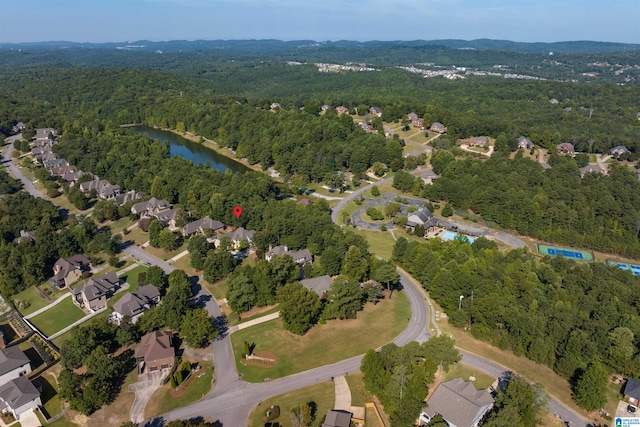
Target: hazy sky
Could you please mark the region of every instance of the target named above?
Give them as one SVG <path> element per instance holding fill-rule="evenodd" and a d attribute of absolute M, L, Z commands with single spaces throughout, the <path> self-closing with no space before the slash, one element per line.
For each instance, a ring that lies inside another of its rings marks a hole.
<path fill-rule="evenodd" d="M 129 41 L 145 39 L 156 41 L 183 39 L 275 39 L 288 40 L 309 39 L 318 41 L 335 40 L 400 40 L 456 38 L 469 40 L 479 38 L 505 39 L 517 41 L 546 41 L 586 40 L 640 43 L 640 0 L 366 0 L 28 0 L 0 0 L 0 42 L 18 42 L 59 40 L 83 42 Z"/>

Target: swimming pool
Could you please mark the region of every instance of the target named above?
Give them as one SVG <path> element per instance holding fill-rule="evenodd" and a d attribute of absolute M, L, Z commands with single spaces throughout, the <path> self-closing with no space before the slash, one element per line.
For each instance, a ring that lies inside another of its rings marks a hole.
<path fill-rule="evenodd" d="M 455 233 L 450 231 L 446 231 L 439 236 L 440 237 L 445 240 L 454 240 L 456 236 L 460 235 L 466 237 L 469 241 L 469 243 L 473 243 L 475 239 L 476 238 L 472 237 L 463 234 Z"/>

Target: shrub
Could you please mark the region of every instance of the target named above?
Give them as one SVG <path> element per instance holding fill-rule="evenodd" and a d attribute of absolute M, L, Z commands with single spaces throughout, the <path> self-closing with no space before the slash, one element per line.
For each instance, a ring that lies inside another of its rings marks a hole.
<path fill-rule="evenodd" d="M 384 215 L 377 209 L 373 207 L 371 207 L 366 210 L 366 214 L 373 220 L 382 220 L 384 219 Z"/>
<path fill-rule="evenodd" d="M 380 192 L 379 188 L 375 185 L 371 188 L 371 192 L 372 196 L 376 197 L 380 196 Z"/>
<path fill-rule="evenodd" d="M 280 415 L 280 410 L 279 406 L 275 405 L 272 405 L 269 409 L 266 410 L 265 415 L 265 419 L 268 423 L 269 422 L 276 420 Z"/>

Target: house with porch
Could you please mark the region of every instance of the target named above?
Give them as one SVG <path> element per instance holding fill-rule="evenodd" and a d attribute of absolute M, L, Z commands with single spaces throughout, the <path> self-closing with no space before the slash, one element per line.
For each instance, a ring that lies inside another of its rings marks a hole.
<path fill-rule="evenodd" d="M 156 286 L 147 284 L 140 287 L 135 291 L 126 294 L 113 305 L 113 312 L 111 315 L 111 321 L 119 325 L 125 317 L 128 317 L 132 323 L 136 323 L 143 313 L 160 303 L 161 298 L 159 289 Z"/>
<path fill-rule="evenodd" d="M 120 288 L 120 282 L 115 272 L 111 272 L 102 276 L 90 279 L 80 286 L 78 286 L 72 290 L 72 297 L 73 301 L 78 307 L 91 313 L 98 311 L 107 307 L 107 300 Z"/>
<path fill-rule="evenodd" d="M 171 331 L 155 331 L 147 334 L 142 337 L 140 346 L 135 351 L 135 356 L 138 366 L 138 372 L 139 374 L 145 371 L 150 372 L 161 370 L 169 370 L 174 366 L 175 349 L 172 342 L 173 337 Z"/>
<path fill-rule="evenodd" d="M 423 408 L 419 418 L 419 423 L 429 423 L 434 416 L 439 415 L 443 417 L 450 427 L 477 427 L 484 416 L 493 406 L 494 400 L 488 390 L 477 390 L 471 382 L 466 382 L 460 378 L 456 378 L 450 381 L 441 383 L 427 401 L 427 407 Z"/>
<path fill-rule="evenodd" d="M 186 237 L 191 236 L 195 234 L 199 234 L 204 235 L 208 229 L 212 231 L 210 232 L 215 232 L 219 230 L 224 230 L 225 226 L 222 222 L 213 219 L 206 215 L 205 217 L 189 223 L 185 225 L 182 229 L 182 235 Z"/>
<path fill-rule="evenodd" d="M 81 278 L 83 272 L 91 270 L 91 264 L 89 258 L 83 254 L 78 254 L 66 259 L 61 258 L 54 264 L 53 269 L 54 275 L 50 281 L 52 285 L 60 287 L 67 286 L 75 282 Z"/>

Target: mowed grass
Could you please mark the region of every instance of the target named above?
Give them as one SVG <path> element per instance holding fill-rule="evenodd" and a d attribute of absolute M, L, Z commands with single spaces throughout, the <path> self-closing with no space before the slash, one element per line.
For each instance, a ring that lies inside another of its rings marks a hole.
<path fill-rule="evenodd" d="M 147 246 L 143 249 L 147 252 L 165 261 L 166 261 L 181 253 L 187 249 L 187 243 L 185 242 L 174 251 L 167 251 L 164 249 L 159 248 L 155 248 L 151 246 Z M 185 256 L 188 258 L 188 255 Z"/>
<path fill-rule="evenodd" d="M 457 363 L 449 367 L 449 372 L 445 372 L 443 381 L 449 381 L 457 378 L 461 378 L 465 381 L 470 381 L 470 376 L 474 376 L 476 380 L 472 382 L 476 389 L 481 390 L 486 389 L 497 380 L 496 378 L 462 363 Z"/>
<path fill-rule="evenodd" d="M 31 323 L 47 336 L 49 336 L 57 332 L 70 325 L 84 316 L 84 313 L 72 302 L 72 298 L 65 298 L 63 301 L 46 311 L 30 319 Z"/>
<path fill-rule="evenodd" d="M 267 399 L 253 409 L 249 416 L 248 423 L 248 427 L 263 427 L 266 423 L 262 419 L 269 408 L 273 405 L 280 407 L 280 416 L 274 422 L 279 424 L 282 427 L 294 427 L 290 415 L 290 410 L 302 403 L 314 403 L 316 408 L 314 421 L 309 425 L 312 427 L 319 427 L 328 410 L 333 409 L 335 394 L 335 389 L 333 381 L 327 381 L 321 383 Z"/>
<path fill-rule="evenodd" d="M 368 304 L 362 312 L 358 313 L 358 319 L 329 321 L 324 325 L 316 325 L 304 336 L 294 335 L 284 329 L 280 318 L 242 330 L 231 335 L 232 343 L 238 371 L 243 374 L 243 380 L 250 382 L 262 382 L 266 378 L 275 379 L 320 366 L 337 362 L 364 353 L 369 349 L 379 347 L 389 342 L 405 328 L 411 315 L 410 305 L 404 293 L 396 293 L 391 300 L 383 300 L 376 305 Z M 268 368 L 253 366 L 246 366 L 240 363 L 245 341 L 256 344 L 255 349 L 273 352 L 278 356 L 278 362 L 275 366 Z"/>
<path fill-rule="evenodd" d="M 377 231 L 358 229 L 353 230 L 353 232 L 366 238 L 369 245 L 369 251 L 375 255 L 379 256 L 388 260 L 392 258 L 393 249 L 395 242 L 390 231 Z"/>
<path fill-rule="evenodd" d="M 203 364 L 205 371 L 192 380 L 184 394 L 178 397 L 171 396 L 171 387 L 169 382 L 156 391 L 150 401 L 145 408 L 144 413 L 145 418 L 149 418 L 192 403 L 202 398 L 211 390 L 214 370 L 212 365 L 207 364 Z"/>
<path fill-rule="evenodd" d="M 17 310 L 24 316 L 25 316 L 38 310 L 44 307 L 50 303 L 42 298 L 40 294 L 36 288 L 32 286 L 26 289 L 19 293 L 12 296 L 11 299 L 13 301 L 21 301 L 25 302 L 29 304 L 29 306 L 23 309 Z"/>

